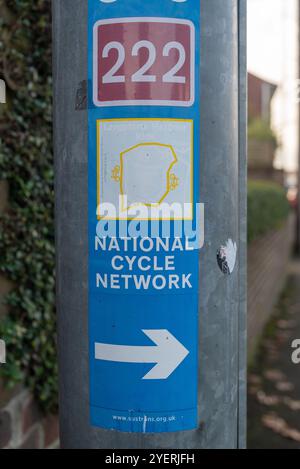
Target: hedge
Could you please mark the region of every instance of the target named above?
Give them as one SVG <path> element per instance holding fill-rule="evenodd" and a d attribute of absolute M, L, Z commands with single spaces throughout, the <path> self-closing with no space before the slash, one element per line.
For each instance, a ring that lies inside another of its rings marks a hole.
<path fill-rule="evenodd" d="M 257 118 L 258 119 L 251 120 L 248 125 L 248 138 L 251 140 L 255 140 L 263 142 L 269 142 L 273 144 L 274 148 L 278 147 L 279 143 L 278 139 L 276 135 L 271 128 L 268 122 L 264 121 L 263 119 Z"/>
<path fill-rule="evenodd" d="M 289 215 L 289 206 L 285 191 L 281 186 L 271 182 L 261 181 L 250 181 L 248 185 L 248 241 L 250 242 L 271 230 L 279 228 Z"/>
<path fill-rule="evenodd" d="M 36 398 L 45 412 L 55 412 L 57 408 L 57 378 L 54 259 L 54 197 L 53 182 L 54 176 L 52 156 L 51 63 L 51 0 L 6 0 L 1 4 L 0 43 L 0 72 L 8 86 L 8 105 L 1 117 L 0 167 L 1 179 L 8 181 L 10 192 L 10 210 L 0 218 L 0 270 L 15 286 L 8 296 L 9 314 L 0 324 L 0 336 L 7 342 L 7 365 L 0 369 L 7 383 L 12 386 L 19 381 L 24 381 Z"/>

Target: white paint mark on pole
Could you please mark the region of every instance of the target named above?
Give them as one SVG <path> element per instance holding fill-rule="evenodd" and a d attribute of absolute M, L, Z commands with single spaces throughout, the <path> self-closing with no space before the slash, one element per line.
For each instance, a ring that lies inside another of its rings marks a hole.
<path fill-rule="evenodd" d="M 237 244 L 230 239 L 229 238 L 225 245 L 220 248 L 217 253 L 217 260 L 220 268 L 223 273 L 226 274 L 231 275 L 233 272 L 236 264 L 237 256 Z"/>

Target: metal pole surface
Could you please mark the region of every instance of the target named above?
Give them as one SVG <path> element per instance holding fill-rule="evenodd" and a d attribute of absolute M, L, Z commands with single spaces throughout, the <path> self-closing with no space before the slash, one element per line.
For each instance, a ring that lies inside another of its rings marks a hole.
<path fill-rule="evenodd" d="M 158 434 L 125 433 L 92 427 L 89 414 L 88 267 L 88 105 L 86 92 L 88 76 L 88 2 L 84 0 L 53 0 L 54 88 L 54 123 L 55 147 L 57 283 L 61 443 L 63 448 L 168 449 L 241 448 L 245 446 L 246 430 L 245 398 L 246 302 L 246 114 L 246 0 L 201 0 L 200 21 L 201 26 L 200 107 L 200 197 L 205 206 L 205 243 L 199 255 L 199 319 L 198 426 L 197 430 Z M 229 240 L 237 244 L 238 254 L 230 275 L 220 269 L 220 253 Z"/>

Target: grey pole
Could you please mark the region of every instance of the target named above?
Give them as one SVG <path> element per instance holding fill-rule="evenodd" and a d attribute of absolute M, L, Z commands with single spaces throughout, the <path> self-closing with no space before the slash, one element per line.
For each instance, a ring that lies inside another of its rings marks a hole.
<path fill-rule="evenodd" d="M 246 387 L 245 383 L 246 355 L 246 125 L 246 0 L 201 0 L 201 166 L 200 170 L 201 202 L 205 203 L 205 245 L 200 254 L 199 363 L 199 425 L 197 430 L 177 433 L 151 434 L 131 434 L 92 428 L 89 421 L 88 308 L 88 189 L 87 185 L 88 155 L 88 128 L 85 89 L 87 78 L 87 0 L 53 0 L 54 63 L 54 115 L 56 194 L 57 287 L 61 441 L 63 448 L 103 448 L 130 449 L 134 448 L 161 449 L 244 448 L 246 436 Z M 217 251 L 230 238 L 238 244 L 238 259 L 234 272 L 230 276 L 222 274 L 217 262 Z"/>
<path fill-rule="evenodd" d="M 238 446 L 241 450 L 246 448 L 247 434 L 247 347 L 247 245 L 247 159 L 247 145 L 248 139 L 247 134 L 248 114 L 247 110 L 248 106 L 248 86 L 247 63 L 247 1 L 243 0 L 239 2 L 239 218 L 239 237 L 240 241 L 239 256 L 239 300 L 240 304 L 239 323 L 239 387 L 238 391 L 239 397 L 238 411 L 239 413 L 238 432 Z"/>

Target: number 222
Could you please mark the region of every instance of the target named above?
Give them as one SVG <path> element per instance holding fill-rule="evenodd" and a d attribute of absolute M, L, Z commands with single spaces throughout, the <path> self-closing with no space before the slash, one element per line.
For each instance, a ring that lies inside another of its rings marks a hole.
<path fill-rule="evenodd" d="M 148 58 L 145 64 L 136 72 L 131 77 L 131 82 L 157 82 L 157 76 L 148 74 L 147 73 L 155 62 L 157 55 L 156 49 L 153 43 L 143 39 L 135 44 L 132 49 L 132 57 L 138 57 L 140 49 L 144 48 L 148 49 Z M 110 70 L 103 76 L 102 80 L 103 84 L 120 83 L 125 83 L 125 75 L 116 75 L 124 63 L 126 57 L 125 48 L 120 42 L 112 41 L 104 47 L 102 55 L 103 58 L 108 58 L 111 50 L 115 49 L 118 53 L 118 57 L 116 62 Z M 163 83 L 175 83 L 186 84 L 186 77 L 177 75 L 184 65 L 186 60 L 186 54 L 185 49 L 181 43 L 175 41 L 171 41 L 164 46 L 163 51 L 163 57 L 169 57 L 171 50 L 177 50 L 179 54 L 179 57 L 177 62 L 162 78 Z"/>

